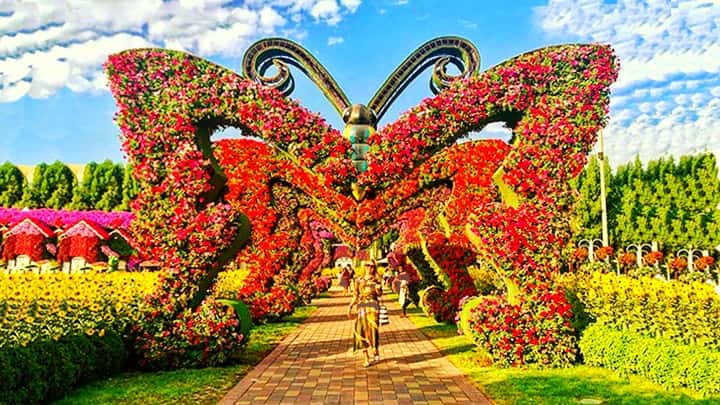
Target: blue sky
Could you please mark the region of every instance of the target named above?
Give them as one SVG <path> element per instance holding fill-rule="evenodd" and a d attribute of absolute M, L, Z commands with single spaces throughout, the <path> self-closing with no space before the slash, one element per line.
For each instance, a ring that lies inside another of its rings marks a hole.
<path fill-rule="evenodd" d="M 480 51 L 482 70 L 520 53 L 552 44 L 576 42 L 599 42 L 613 44 L 621 60 L 621 74 L 611 97 L 611 120 L 605 132 L 606 151 L 613 165 L 627 162 L 639 154 L 643 161 L 670 154 L 676 156 L 708 150 L 720 155 L 720 0 L 557 0 L 509 1 L 481 0 L 453 1 L 419 0 L 172 0 L 111 1 L 107 0 L 28 1 L 0 0 L 0 160 L 29 165 L 58 159 L 70 163 L 123 159 L 113 118 L 115 108 L 100 68 L 108 54 L 132 47 L 156 46 L 187 50 L 237 71 L 244 51 L 253 41 L 266 36 L 286 36 L 303 44 L 327 67 L 353 103 L 366 103 L 391 71 L 417 46 L 439 35 L 460 35 L 474 42 Z M 341 120 L 315 87 L 296 72 L 297 88 L 293 96 L 339 128 Z M 429 95 L 426 74 L 407 89 L 384 118 L 388 121 Z M 500 134 L 496 126 L 487 132 Z"/>

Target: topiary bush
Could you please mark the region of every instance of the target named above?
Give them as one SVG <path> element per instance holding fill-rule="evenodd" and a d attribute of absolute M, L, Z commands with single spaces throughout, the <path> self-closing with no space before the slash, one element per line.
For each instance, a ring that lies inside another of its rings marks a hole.
<path fill-rule="evenodd" d="M 442 318 L 440 313 L 436 311 L 433 311 L 433 305 L 437 305 L 443 297 L 443 291 L 440 287 L 432 285 L 426 288 L 419 292 L 419 297 L 420 307 L 424 313 L 428 316 L 432 316 L 437 322 L 442 322 Z"/>
<path fill-rule="evenodd" d="M 24 404 L 39 403 L 62 397 L 76 386 L 123 371 L 128 354 L 121 338 L 111 330 L 102 335 L 81 335 L 65 336 L 56 341 L 50 340 L 37 341 L 25 346 L 0 348 L 0 402 L 10 404 Z"/>
<path fill-rule="evenodd" d="M 472 297 L 468 298 L 461 303 L 462 304 L 461 309 L 459 313 L 459 317 L 458 328 L 462 333 L 472 338 L 474 336 L 470 322 L 473 309 L 481 304 L 481 303 L 486 297 L 480 296 L 476 297 Z"/>
<path fill-rule="evenodd" d="M 476 207 L 468 230 L 480 239 L 476 253 L 497 259 L 496 265 L 527 297 L 521 309 L 505 315 L 547 335 L 548 341 L 532 349 L 548 351 L 541 356 L 513 358 L 522 336 L 509 336 L 504 331 L 490 338 L 512 340 L 503 363 L 567 365 L 574 357 L 569 305 L 555 284 L 561 247 L 566 244 L 570 233 L 564 216 L 573 197 L 567 181 L 579 173 L 603 125 L 609 106 L 609 86 L 617 78 L 617 65 L 610 47 L 594 45 L 566 45 L 529 52 L 466 79 L 459 80 L 368 137 L 367 171 L 355 171 L 350 143 L 317 116 L 254 80 L 187 54 L 154 49 L 133 50 L 110 56 L 106 66 L 110 88 L 118 103 L 117 123 L 121 129 L 123 145 L 139 183 L 139 193 L 131 207 L 137 218 L 132 227 L 147 254 L 166 264 L 160 288 L 148 300 L 148 307 L 135 331 L 135 347 L 145 355 L 146 364 L 169 366 L 192 363 L 168 361 L 182 355 L 189 339 L 184 324 L 222 325 L 222 329 L 213 331 L 202 348 L 214 361 L 228 345 L 240 347 L 243 337 L 235 333 L 236 323 L 216 319 L 218 305 L 205 296 L 222 267 L 237 257 L 247 240 L 246 253 L 271 252 L 278 257 L 256 260 L 259 276 L 247 283 L 242 298 L 253 300 L 252 315 L 279 314 L 293 303 L 292 292 L 275 278 L 293 256 L 283 249 L 294 245 L 257 237 L 260 219 L 268 219 L 268 231 L 294 229 L 300 208 L 314 209 L 332 233 L 352 247 L 366 248 L 376 236 L 385 234 L 401 213 L 420 207 L 429 207 L 431 231 L 441 230 L 448 239 L 462 231 L 469 218 L 467 207 Z M 506 122 L 513 130 L 512 147 L 497 148 L 502 142 L 480 142 L 478 148 L 508 152 L 477 163 L 467 176 L 455 176 L 450 156 L 467 148 L 455 142 L 492 122 Z M 477 293 L 464 268 L 437 266 L 447 272 L 441 299 L 425 299 L 443 319 L 454 318 L 460 298 Z M 240 143 L 213 144 L 209 136 L 216 128 L 236 126 L 244 135 L 263 139 L 270 166 L 227 153 Z M 454 247 L 451 256 L 475 257 Z M 271 213 L 257 192 L 274 205 Z M 468 194 L 475 189 L 472 199 L 447 197 Z M 494 311 L 509 303 L 496 299 Z M 488 318 L 486 333 L 498 323 Z M 281 239 L 298 238 L 294 230 Z M 214 364 L 205 358 L 198 365 Z M 248 239 L 252 219 L 253 238 Z M 431 254 L 438 264 L 444 259 Z M 253 201 L 262 201 L 258 210 Z"/>

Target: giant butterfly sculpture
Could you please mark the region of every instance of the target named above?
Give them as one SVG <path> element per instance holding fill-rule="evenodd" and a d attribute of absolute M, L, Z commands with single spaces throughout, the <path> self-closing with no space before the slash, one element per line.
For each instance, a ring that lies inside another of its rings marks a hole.
<path fill-rule="evenodd" d="M 480 73 L 478 51 L 462 38 L 442 37 L 423 44 L 395 70 L 367 105 L 352 104 L 325 69 L 302 47 L 285 39 L 265 39 L 251 46 L 244 57 L 242 75 L 187 53 L 157 49 L 132 50 L 110 56 L 105 68 L 116 100 L 124 150 L 132 163 L 141 190 L 132 207 L 137 219 L 133 225 L 139 245 L 166 266 L 159 289 L 147 299 L 148 311 L 134 328 L 135 346 L 143 366 L 158 367 L 220 363 L 239 350 L 243 340 L 232 313 L 209 296 L 215 276 L 232 260 L 251 264 L 253 271 L 239 296 L 251 304 L 255 318 L 262 318 L 285 292 L 275 278 L 297 256 L 303 232 L 310 222 L 320 224 L 353 248 L 363 248 L 392 227 L 403 214 L 419 209 L 423 216 L 412 229 L 439 270 L 445 272 L 445 295 L 438 298 L 456 310 L 460 298 L 475 291 L 463 265 L 479 256 L 491 262 L 507 282 L 509 294 L 484 301 L 484 309 L 497 316 L 477 322 L 478 338 L 499 363 L 567 364 L 574 355 L 569 306 L 554 281 L 560 250 L 567 237 L 563 213 L 571 203 L 567 181 L 581 170 L 607 114 L 609 85 L 616 79 L 617 69 L 611 48 L 598 45 L 564 45 L 528 52 Z M 322 119 L 286 97 L 295 86 L 287 64 L 297 67 L 318 85 L 347 124 L 341 134 Z M 435 94 L 378 131 L 375 126 L 408 83 L 432 65 L 431 88 Z M 457 140 L 498 120 L 513 129 L 512 141 L 478 141 L 456 144 Z M 256 139 L 210 140 L 215 129 L 231 126 Z M 458 67 L 460 75 L 447 74 L 448 63 Z M 278 73 L 264 76 L 273 65 Z M 294 265 L 308 270 L 305 262 Z"/>

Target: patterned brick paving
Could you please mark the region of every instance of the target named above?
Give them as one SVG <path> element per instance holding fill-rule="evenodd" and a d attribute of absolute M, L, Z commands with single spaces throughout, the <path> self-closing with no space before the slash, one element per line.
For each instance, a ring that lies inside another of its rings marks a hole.
<path fill-rule="evenodd" d="M 486 404 L 490 403 L 437 349 L 409 320 L 399 317 L 399 308 L 395 302 L 387 302 L 390 314 L 390 324 L 380 326 L 380 362 L 367 368 L 363 367 L 362 353 L 351 353 L 352 322 L 345 316 L 349 297 L 342 296 L 334 290 L 332 297 L 313 301 L 319 308 L 305 323 L 286 339 L 221 400 L 221 404 L 251 405 L 262 404 L 430 404 Z"/>

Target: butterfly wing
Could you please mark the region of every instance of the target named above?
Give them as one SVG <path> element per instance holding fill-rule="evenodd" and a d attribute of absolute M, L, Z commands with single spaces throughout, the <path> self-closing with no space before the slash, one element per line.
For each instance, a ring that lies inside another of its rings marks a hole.
<path fill-rule="evenodd" d="M 105 66 L 111 90 L 118 107 L 116 121 L 120 128 L 123 148 L 132 166 L 141 191 L 131 207 L 137 217 L 132 226 L 139 245 L 144 246 L 146 255 L 160 261 L 166 268 L 161 287 L 150 297 L 152 319 L 164 312 L 166 322 L 155 322 L 152 327 L 161 331 L 138 330 L 138 345 L 170 345 L 143 352 L 168 354 L 145 359 L 147 366 L 171 367 L 181 356 L 172 357 L 175 350 L 171 338 L 164 343 L 143 337 L 164 331 L 181 331 L 176 319 L 196 319 L 198 325 L 225 312 L 221 310 L 188 312 L 202 303 L 217 273 L 236 253 L 249 237 L 249 220 L 224 199 L 227 175 L 214 156 L 210 136 L 215 129 L 230 125 L 266 141 L 297 166 L 321 173 L 326 183 L 341 189 L 349 183 L 344 170 L 352 171 L 352 165 L 344 158 L 350 145 L 321 119 L 272 89 L 263 87 L 208 61 L 185 53 L 158 49 L 137 49 L 110 56 Z M 225 333 L 218 332 L 212 339 L 239 341 L 230 323 L 221 322 L 230 329 Z M 212 362 L 212 355 L 198 357 Z"/>
<path fill-rule="evenodd" d="M 423 187 L 418 185 L 404 186 L 415 170 L 447 152 L 447 147 L 470 132 L 478 130 L 490 122 L 505 121 L 513 128 L 513 140 L 502 160 L 495 182 L 510 188 L 502 193 L 505 197 L 515 194 L 520 197 L 501 201 L 483 195 L 494 190 L 481 188 L 469 189 L 466 197 L 469 204 L 459 211 L 451 199 L 441 214 L 425 209 L 423 249 L 430 260 L 458 254 L 454 231 L 465 221 L 470 220 L 469 230 L 477 253 L 498 268 L 508 283 L 510 292 L 520 290 L 548 308 L 564 308 L 567 303 L 555 293 L 552 276 L 558 269 L 560 248 L 569 236 L 563 214 L 569 207 L 569 179 L 578 173 L 605 122 L 609 99 L 609 86 L 617 78 L 617 67 L 610 47 L 595 45 L 568 45 L 541 49 L 511 59 L 473 78 L 458 81 L 437 96 L 426 100 L 371 137 L 368 171 L 360 176 L 360 182 L 369 188 L 417 187 L 416 194 L 421 194 Z M 562 321 L 567 314 L 564 309 L 557 312 L 561 324 L 549 324 L 548 335 L 564 336 Z M 563 346 L 549 351 L 558 355 L 558 359 L 566 359 L 572 350 Z M 458 292 L 462 286 L 454 282 L 447 289 L 449 294 Z M 450 177 L 453 187 L 463 188 L 461 178 Z M 437 302 L 457 302 L 460 296 L 446 297 Z M 446 231 L 445 240 L 431 231 Z M 452 279 L 455 269 L 444 266 Z M 461 170 L 472 170 L 472 163 Z M 425 187 L 436 187 L 438 183 L 430 183 Z"/>
<path fill-rule="evenodd" d="M 609 47 L 598 45 L 565 45 L 540 49 L 516 57 L 492 68 L 475 77 L 459 80 L 435 97 L 424 100 L 421 104 L 403 114 L 399 119 L 376 132 L 369 140 L 368 171 L 361 176 L 360 182 L 369 186 L 380 184 L 385 185 L 398 181 L 418 165 L 458 139 L 492 122 L 505 121 L 514 127 L 513 148 L 503 165 L 507 181 L 525 195 L 536 194 L 547 187 L 547 181 L 562 182 L 582 168 L 587 153 L 594 143 L 598 132 L 604 125 L 609 103 L 609 85 L 618 77 L 613 53 Z M 564 159 L 573 163 L 569 166 L 559 165 L 544 172 L 537 164 L 548 165 Z"/>

